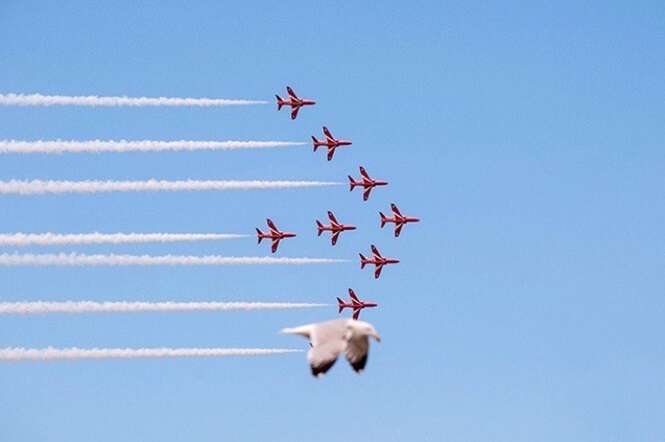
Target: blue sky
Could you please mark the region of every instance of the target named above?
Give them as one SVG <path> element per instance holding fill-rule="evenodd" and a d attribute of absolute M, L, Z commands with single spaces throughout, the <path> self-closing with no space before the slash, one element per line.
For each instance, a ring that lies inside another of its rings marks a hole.
<path fill-rule="evenodd" d="M 0 232 L 250 232 L 268 216 L 300 236 L 283 244 L 282 255 L 351 258 L 353 263 L 306 267 L 124 268 L 0 268 L 0 297 L 4 300 L 247 300 L 331 302 L 350 287 L 381 306 L 365 314 L 385 339 L 372 349 L 366 373 L 358 377 L 340 363 L 321 381 L 310 377 L 303 354 L 261 358 L 60 362 L 0 364 L 0 439 L 8 441 L 229 440 L 457 440 L 461 441 L 662 440 L 665 436 L 664 264 L 665 88 L 665 7 L 662 2 L 385 2 L 378 4 L 314 2 L 56 2 L 4 1 L 0 9 L 1 92 L 269 99 L 288 85 L 320 102 L 293 122 L 269 105 L 241 108 L 0 108 L 0 139 L 256 139 L 307 140 L 325 124 L 355 144 L 328 163 L 308 147 L 255 152 L 3 156 L 0 179 L 343 179 L 360 165 L 392 186 L 376 191 L 368 203 L 343 188 L 276 191 L 0 197 Z M 191 346 L 307 347 L 305 341 L 277 334 L 279 328 L 337 316 L 332 308 L 312 311 L 16 317 L 0 317 L 0 346 L 116 347 Z M 101 253 L 264 255 L 266 251 L 251 239 L 204 244 L 63 247 L 56 250 Z M 330 209 L 360 229 L 343 236 L 335 249 L 315 235 L 313 221 Z M 403 261 L 376 281 L 354 261 L 372 243 Z M 378 214 L 393 201 L 424 222 L 406 228 L 399 240 L 378 227 Z"/>

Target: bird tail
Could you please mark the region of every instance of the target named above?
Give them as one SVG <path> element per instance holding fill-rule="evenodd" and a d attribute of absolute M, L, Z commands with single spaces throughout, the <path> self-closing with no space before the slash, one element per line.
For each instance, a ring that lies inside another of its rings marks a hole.
<path fill-rule="evenodd" d="M 283 334 L 292 334 L 299 335 L 307 337 L 309 337 L 311 330 L 311 326 L 309 325 L 304 325 L 302 326 L 290 328 L 283 328 L 280 332 Z"/>

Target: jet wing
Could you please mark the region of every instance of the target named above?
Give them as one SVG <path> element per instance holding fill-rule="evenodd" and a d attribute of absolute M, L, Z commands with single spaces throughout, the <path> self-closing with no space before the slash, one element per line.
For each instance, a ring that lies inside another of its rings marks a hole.
<path fill-rule="evenodd" d="M 327 127 L 324 126 L 323 128 L 323 132 L 326 137 L 329 141 L 333 141 L 334 142 L 335 140 L 333 136 L 330 131 L 329 131 Z"/>
<path fill-rule="evenodd" d="M 375 279 L 378 279 L 381 273 L 383 266 L 384 265 L 378 265 L 376 267 L 374 275 Z"/>
<path fill-rule="evenodd" d="M 328 211 L 328 217 L 331 222 L 338 225 L 339 224 L 335 216 L 332 211 Z"/>
<path fill-rule="evenodd" d="M 371 249 L 372 253 L 375 258 L 382 258 L 382 256 L 379 251 L 375 245 L 371 245 Z"/>
<path fill-rule="evenodd" d="M 352 318 L 355 320 L 357 320 L 359 316 L 361 309 L 362 308 L 357 308 L 353 310 Z"/>
<path fill-rule="evenodd" d="M 273 239 L 272 241 L 272 245 L 271 249 L 272 253 L 275 253 L 277 250 L 279 245 L 280 239 Z"/>
<path fill-rule="evenodd" d="M 394 232 L 394 236 L 397 237 L 399 237 L 402 229 L 404 225 L 403 223 L 397 223 Z"/>
<path fill-rule="evenodd" d="M 371 193 L 372 187 L 366 187 L 363 193 L 363 201 L 367 201 L 369 198 Z"/>
<path fill-rule="evenodd" d="M 279 230 L 275 225 L 271 219 L 267 219 L 266 221 L 268 226 L 273 233 L 279 233 Z"/>
<path fill-rule="evenodd" d="M 371 179 L 366 171 L 363 166 L 360 166 L 359 168 L 361 176 L 369 180 Z"/>
<path fill-rule="evenodd" d="M 331 237 L 331 241 L 333 246 L 337 244 L 336 243 L 340 233 L 340 231 L 334 231 Z"/>
<path fill-rule="evenodd" d="M 289 86 L 287 86 L 286 89 L 288 94 L 291 98 L 298 99 L 297 95 L 295 93 L 291 87 Z"/>
<path fill-rule="evenodd" d="M 349 291 L 349 295 L 352 300 L 352 301 L 355 305 L 355 302 L 359 302 L 359 300 L 354 291 L 350 288 L 349 287 L 348 293 Z"/>
<path fill-rule="evenodd" d="M 293 108 L 291 114 L 291 119 L 294 120 L 296 119 L 300 108 L 301 107 L 297 106 Z"/>
<path fill-rule="evenodd" d="M 399 209 L 398 208 L 393 202 L 391 205 L 391 209 L 393 213 L 394 214 L 401 217 L 402 216 Z"/>
<path fill-rule="evenodd" d="M 333 159 L 335 151 L 335 147 L 329 147 L 328 149 L 327 156 L 327 160 L 330 161 Z"/>

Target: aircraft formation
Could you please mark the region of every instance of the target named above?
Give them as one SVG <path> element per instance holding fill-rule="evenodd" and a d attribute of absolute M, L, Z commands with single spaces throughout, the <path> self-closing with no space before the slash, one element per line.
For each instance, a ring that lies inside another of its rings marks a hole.
<path fill-rule="evenodd" d="M 379 303 L 360 299 L 352 288 L 348 288 L 349 300 L 336 297 L 339 315 L 350 309 L 350 319 L 340 318 L 325 322 L 284 329 L 284 333 L 300 335 L 308 339 L 311 347 L 308 354 L 312 374 L 318 376 L 328 371 L 343 352 L 356 373 L 362 371 L 367 362 L 370 337 L 380 342 L 380 336 L 370 323 L 358 320 L 365 309 L 378 307 Z M 68 192 L 126 190 L 155 190 L 155 183 L 159 185 L 168 184 L 168 189 L 192 190 L 191 181 L 171 182 L 151 180 L 146 182 L 139 181 L 113 182 L 90 181 L 80 182 L 46 182 L 51 192 L 55 189 L 63 189 Z M 5 241 L 11 239 L 12 243 L 42 241 L 50 244 L 63 243 L 111 243 L 115 241 L 138 242 L 138 236 L 145 240 L 151 234 L 95 234 L 49 235 L 17 235 L 5 235 Z M 238 263 L 241 259 L 265 262 L 286 261 L 290 258 L 271 259 L 248 257 L 210 257 L 170 256 L 162 257 L 119 255 L 92 255 L 96 264 L 103 258 L 117 266 L 122 259 L 122 264 L 139 262 L 143 265 L 166 262 L 163 258 L 169 258 L 169 263 L 215 262 Z M 332 210 L 327 210 L 327 223 L 313 218 L 313 225 L 319 238 L 330 233 L 330 244 L 334 247 L 344 237 L 359 229 L 356 225 L 339 221 Z M 283 242 L 298 235 L 294 232 L 281 230 L 271 218 L 266 218 L 267 228 L 256 228 L 257 246 L 262 247 L 268 242 L 272 254 L 278 253 Z M 328 163 L 333 160 L 338 149 L 353 146 L 352 140 L 336 138 L 327 126 L 322 126 L 323 137 L 311 136 L 314 155 L 320 149 L 325 150 Z M 400 263 L 399 258 L 384 256 L 375 244 L 370 244 L 370 254 L 358 253 L 360 268 L 373 267 L 373 278 L 379 280 L 385 267 Z M 349 192 L 362 188 L 362 201 L 368 202 L 375 188 L 389 186 L 388 180 L 371 177 L 364 166 L 358 166 L 360 178 L 348 176 Z M 391 217 L 379 211 L 378 227 L 382 229 L 388 224 L 394 224 L 394 238 L 400 238 L 406 224 L 421 222 L 419 218 L 403 214 L 395 203 L 390 204 Z M 287 98 L 276 96 L 277 112 L 284 107 L 290 108 L 290 119 L 296 120 L 302 108 L 317 105 L 316 100 L 299 97 L 291 87 L 287 86 Z M 39 97 L 43 100 L 60 100 L 59 104 L 83 103 L 88 106 L 90 98 L 99 105 L 109 102 L 137 105 L 144 104 L 144 99 L 134 100 L 121 97 L 63 97 Z M 66 263 L 60 262 L 60 255 L 13 255 L 4 262 L 15 263 L 37 262 L 50 264 L 69 265 L 78 257 L 80 262 L 90 262 L 87 255 L 68 257 Z M 154 141 L 134 142 L 134 149 L 160 150 L 173 147 L 166 142 Z M 126 151 L 127 145 L 117 146 L 115 142 L 102 142 L 98 140 L 90 142 L 103 151 Z M 205 181 L 206 189 L 238 188 L 238 182 L 222 181 Z M 30 192 L 41 193 L 40 189 L 34 190 L 34 185 L 42 186 L 43 182 L 37 180 L 26 183 L 20 182 L 17 188 L 24 194 L 30 188 Z M 81 142 L 69 142 L 70 151 L 89 151 L 73 144 Z M 169 235 L 180 240 L 197 234 Z M 163 241 L 168 234 L 154 234 L 149 240 L 155 240 L 155 235 Z M 338 184 L 334 183 L 304 182 L 311 184 Z M 152 103 L 162 103 L 164 99 L 155 99 Z M 248 235 L 227 235 L 227 237 L 244 237 Z M 197 235 L 201 238 L 215 235 Z M 219 100 L 223 105 L 229 100 Z M 310 258 L 298 258 L 302 261 Z"/>
<path fill-rule="evenodd" d="M 388 186 L 388 181 L 382 179 L 372 178 L 363 166 L 359 166 L 360 177 L 357 179 L 349 175 L 348 180 L 350 193 L 356 188 L 361 188 L 363 201 L 369 201 L 373 189 Z M 327 213 L 329 225 L 315 219 L 317 236 L 321 237 L 324 232 L 330 232 L 331 245 L 336 246 L 342 232 L 353 231 L 357 229 L 356 225 L 346 224 L 339 221 L 331 209 Z M 411 223 L 417 223 L 421 220 L 417 217 L 403 215 L 396 203 L 391 203 L 390 208 L 392 216 L 386 216 L 383 212 L 379 212 L 379 227 L 383 228 L 388 224 L 394 224 L 394 237 L 399 238 L 405 226 Z M 311 137 L 314 153 L 321 147 L 327 149 L 327 160 L 331 161 L 334 157 L 337 148 L 352 146 L 352 140 L 335 138 L 327 126 L 322 126 L 323 138 Z M 382 255 L 377 246 L 373 244 L 369 247 L 372 254 L 368 257 L 359 252 L 361 270 L 368 266 L 374 266 L 374 278 L 379 279 L 385 266 L 401 263 L 399 259 Z M 352 289 L 348 288 L 349 300 L 346 301 L 337 296 L 338 313 L 340 314 L 346 309 L 350 309 L 352 320 L 358 320 L 363 309 L 379 307 L 377 302 L 361 300 Z M 276 94 L 278 112 L 284 106 L 291 106 L 291 119 L 295 120 L 301 107 L 317 104 L 313 99 L 300 99 L 291 87 L 287 86 L 288 99 L 283 99 Z M 293 237 L 296 233 L 279 231 L 272 221 L 267 219 L 269 231 L 264 233 L 257 228 L 258 243 L 264 238 L 272 241 L 272 253 L 276 252 L 282 239 Z M 330 367 L 336 358 L 327 361 L 330 365 L 314 363 L 310 354 L 310 363 L 314 375 L 325 373 Z M 301 329 L 289 329 L 288 333 L 301 334 L 309 339 L 312 346 L 311 331 L 318 328 L 314 325 L 302 327 L 303 333 L 297 331 Z M 362 364 L 351 364 L 355 371 L 363 370 L 366 360 L 366 354 Z M 351 360 L 347 351 L 347 359 Z"/>

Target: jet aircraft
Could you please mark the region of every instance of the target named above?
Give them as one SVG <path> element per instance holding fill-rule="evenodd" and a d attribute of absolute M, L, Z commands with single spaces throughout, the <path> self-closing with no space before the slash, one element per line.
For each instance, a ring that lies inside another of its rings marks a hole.
<path fill-rule="evenodd" d="M 363 166 L 358 167 L 361 175 L 361 179 L 357 181 L 352 177 L 348 176 L 350 187 L 351 192 L 357 186 L 364 187 L 363 196 L 363 200 L 367 201 L 370 195 L 372 189 L 377 186 L 383 186 L 388 185 L 388 181 L 379 180 L 370 178 Z"/>
<path fill-rule="evenodd" d="M 270 239 L 272 243 L 271 250 L 273 254 L 277 251 L 279 244 L 282 239 L 287 238 L 295 237 L 297 234 L 290 232 L 283 232 L 278 229 L 270 218 L 266 220 L 269 230 L 266 232 L 262 232 L 260 229 L 256 228 L 258 242 L 256 243 L 260 244 L 263 239 Z"/>
<path fill-rule="evenodd" d="M 327 160 L 331 161 L 334 155 L 335 151 L 337 147 L 348 146 L 352 144 L 351 140 L 336 139 L 331 133 L 328 128 L 324 126 L 323 128 L 323 132 L 325 136 L 325 140 L 320 140 L 313 136 L 311 137 L 313 142 L 313 149 L 316 153 L 318 147 L 322 146 L 326 146 L 328 150 L 327 155 Z"/>
<path fill-rule="evenodd" d="M 402 215 L 398 207 L 393 203 L 391 203 L 391 209 L 394 217 L 389 217 L 385 216 L 382 212 L 379 212 L 381 222 L 379 227 L 383 228 L 386 223 L 395 223 L 394 236 L 399 237 L 402 229 L 405 224 L 409 223 L 413 223 L 420 222 L 420 218 L 410 217 Z"/>
<path fill-rule="evenodd" d="M 277 102 L 277 109 L 281 110 L 282 106 L 290 106 L 292 110 L 291 113 L 291 119 L 294 120 L 297 116 L 300 108 L 304 106 L 315 105 L 316 101 L 309 99 L 302 99 L 297 96 L 291 87 L 287 86 L 288 99 L 282 99 L 279 95 L 275 95 Z"/>
<path fill-rule="evenodd" d="M 378 279 L 381 273 L 382 269 L 384 265 L 392 264 L 396 264 L 400 262 L 398 259 L 386 257 L 382 256 L 376 246 L 372 245 L 371 244 L 372 258 L 366 258 L 363 254 L 359 254 L 360 256 L 361 270 L 368 264 L 373 264 L 375 267 L 374 278 Z"/>
<path fill-rule="evenodd" d="M 338 297 L 336 298 L 338 303 L 338 313 L 341 313 L 345 308 L 349 308 L 353 310 L 352 318 L 356 320 L 359 318 L 360 311 L 364 308 L 368 308 L 377 307 L 378 305 L 377 303 L 369 301 L 363 301 L 359 299 L 350 287 L 348 290 L 351 301 L 347 302 Z"/>
<path fill-rule="evenodd" d="M 328 231 L 332 232 L 331 241 L 332 245 L 335 245 L 339 236 L 341 232 L 346 231 L 354 230 L 357 228 L 352 225 L 347 225 L 339 223 L 336 218 L 332 211 L 328 211 L 328 217 L 330 221 L 330 225 L 326 225 L 322 224 L 319 220 L 316 219 L 317 231 L 319 237 L 324 231 Z"/>

